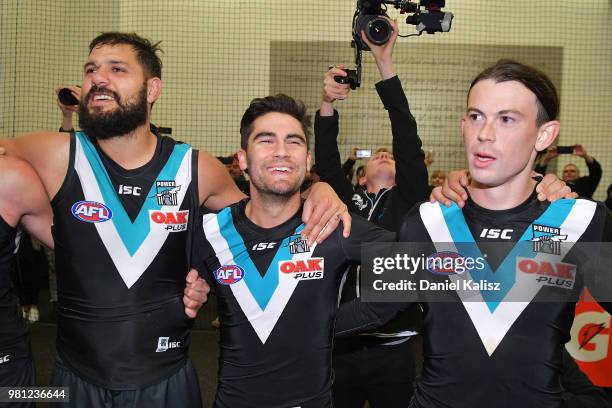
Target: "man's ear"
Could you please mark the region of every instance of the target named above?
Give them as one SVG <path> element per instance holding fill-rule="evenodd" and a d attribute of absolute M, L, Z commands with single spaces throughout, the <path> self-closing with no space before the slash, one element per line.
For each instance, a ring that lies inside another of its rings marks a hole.
<path fill-rule="evenodd" d="M 238 159 L 239 166 L 242 171 L 247 171 L 248 167 L 248 162 L 247 158 L 246 151 L 242 149 L 239 149 L 236 154 Z"/>
<path fill-rule="evenodd" d="M 159 97 L 161 93 L 162 85 L 162 80 L 157 77 L 152 77 L 147 80 L 147 102 L 152 105 Z"/>
<path fill-rule="evenodd" d="M 560 126 L 560 121 L 555 120 L 544 123 L 540 126 L 537 137 L 536 141 L 535 146 L 536 151 L 542 151 L 549 147 L 554 141 L 559 134 Z"/>

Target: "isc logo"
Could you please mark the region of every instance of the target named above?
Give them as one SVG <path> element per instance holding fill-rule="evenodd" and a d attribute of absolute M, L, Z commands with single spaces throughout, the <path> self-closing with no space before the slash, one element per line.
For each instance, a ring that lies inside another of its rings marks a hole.
<path fill-rule="evenodd" d="M 183 211 L 168 212 L 156 211 L 150 211 L 150 217 L 152 222 L 160 226 L 165 230 L 172 232 L 177 232 L 186 230 L 187 229 L 189 210 L 185 210 Z"/>
<path fill-rule="evenodd" d="M 93 223 L 105 222 L 112 218 L 112 210 L 104 204 L 92 201 L 78 201 L 70 208 L 73 216 L 82 221 Z"/>
<path fill-rule="evenodd" d="M 178 342 L 173 342 L 169 341 L 169 337 L 159 337 L 156 352 L 164 352 L 170 349 L 180 348 L 182 343 Z"/>
<path fill-rule="evenodd" d="M 223 265 L 214 272 L 215 279 L 222 285 L 230 285 L 238 282 L 243 279 L 244 275 L 244 269 L 237 265 Z"/>
<path fill-rule="evenodd" d="M 4 356 L 0 356 L 0 364 L 8 363 L 10 360 L 10 355 L 6 355 Z"/>
<path fill-rule="evenodd" d="M 513 231 L 513 229 L 490 229 L 484 228 L 481 233 L 479 237 L 486 238 L 497 239 L 499 238 L 507 240 L 509 240 L 512 238 L 511 235 Z"/>
<path fill-rule="evenodd" d="M 269 242 L 271 243 L 258 243 L 253 245 L 251 249 L 255 251 L 270 249 L 273 249 L 276 245 L 278 243 L 274 242 Z"/>
<path fill-rule="evenodd" d="M 561 287 L 569 289 L 573 288 L 575 280 L 576 270 L 576 266 L 574 265 L 560 262 L 538 261 L 528 258 L 517 257 L 517 269 L 522 273 L 534 275 L 536 282 L 548 286 Z"/>
<path fill-rule="evenodd" d="M 324 258 L 318 257 L 320 258 L 312 258 L 304 260 L 286 261 L 279 261 L 279 271 L 286 274 L 292 274 L 293 279 L 304 280 L 319 279 L 323 278 L 324 270 Z"/>

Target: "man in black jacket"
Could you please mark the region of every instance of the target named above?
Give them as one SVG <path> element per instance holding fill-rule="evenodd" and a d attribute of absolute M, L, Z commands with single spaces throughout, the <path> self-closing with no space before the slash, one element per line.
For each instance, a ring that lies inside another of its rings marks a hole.
<path fill-rule="evenodd" d="M 381 148 L 366 162 L 366 182 L 363 190 L 354 189 L 342 170 L 336 138 L 338 134 L 338 114 L 333 107 L 335 99 L 344 99 L 348 96 L 349 85 L 335 82 L 334 75 L 346 76 L 341 66 L 330 69 L 325 76 L 323 97 L 315 121 L 315 155 L 322 181 L 328 182 L 352 211 L 391 231 L 397 231 L 403 216 L 415 203 L 426 200 L 429 194 L 428 178 L 416 122 L 409 109 L 408 103 L 392 60 L 392 52 L 399 30 L 393 21 L 394 32 L 388 42 L 381 46 L 372 44 L 362 36 L 371 49 L 382 79 L 376 87 L 384 107 L 388 110 L 393 134 L 393 152 Z M 376 332 L 336 341 L 334 356 L 335 383 L 334 388 L 334 406 L 338 408 L 361 408 L 367 399 L 373 408 L 382 407 L 386 408 L 405 407 L 413 392 L 414 360 L 410 339 L 417 333 L 421 312 L 415 308 L 407 311 Z M 357 268 L 349 270 L 340 302 L 345 302 L 359 296 L 356 284 L 359 272 Z"/>

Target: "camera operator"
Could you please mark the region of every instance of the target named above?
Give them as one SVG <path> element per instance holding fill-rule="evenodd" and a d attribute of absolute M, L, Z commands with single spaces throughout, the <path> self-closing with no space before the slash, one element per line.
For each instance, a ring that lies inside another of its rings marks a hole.
<path fill-rule="evenodd" d="M 583 197 L 592 198 L 593 194 L 597 188 L 602 176 L 602 170 L 601 166 L 592 156 L 588 155 L 582 145 L 577 144 L 573 146 L 572 154 L 583 158 L 589 170 L 589 175 L 581 177 L 578 167 L 574 164 L 570 163 L 563 168 L 562 179 L 570 187 L 572 191 Z M 551 146 L 542 157 L 539 164 L 535 165 L 535 171 L 542 174 L 546 173 L 548 163 L 559 155 L 557 146 Z"/>
<path fill-rule="evenodd" d="M 362 39 L 370 47 L 382 79 L 375 85 L 384 106 L 388 111 L 392 127 L 393 139 L 393 153 L 381 148 L 368 161 L 366 165 L 364 190 L 359 191 L 354 189 L 342 170 L 337 143 L 339 117 L 333 106 L 334 100 L 347 98 L 350 85 L 336 83 L 334 76 L 345 76 L 342 66 L 330 69 L 325 76 L 320 110 L 315 117 L 315 154 L 322 181 L 327 181 L 352 211 L 391 231 L 396 231 L 405 213 L 416 203 L 427 199 L 429 194 L 427 171 L 415 120 L 411 113 L 392 59 L 392 54 L 398 31 L 397 24 L 390 20 L 394 30 L 388 42 L 380 46 L 370 43 L 362 32 Z M 415 370 L 411 339 L 418 329 L 421 311 L 415 308 L 409 310 L 376 332 L 335 341 L 333 368 L 335 372 L 334 395 L 334 406 L 338 408 L 362 408 L 367 399 L 373 408 L 382 407 L 386 408 L 405 407 L 412 395 Z M 342 303 L 357 297 L 358 270 L 352 269 L 347 275 L 341 299 Z"/>

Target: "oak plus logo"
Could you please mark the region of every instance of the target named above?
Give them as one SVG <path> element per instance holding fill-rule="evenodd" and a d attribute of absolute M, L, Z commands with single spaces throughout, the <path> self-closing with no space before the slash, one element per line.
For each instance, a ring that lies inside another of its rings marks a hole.
<path fill-rule="evenodd" d="M 516 269 L 522 273 L 532 277 L 534 281 L 541 285 L 569 289 L 573 289 L 576 278 L 576 265 L 560 262 L 556 262 L 548 260 L 542 260 L 520 257 L 516 257 Z"/>
<path fill-rule="evenodd" d="M 288 274 L 293 278 L 297 280 L 305 280 L 322 279 L 324 275 L 324 258 L 320 257 L 316 258 L 312 258 L 301 260 L 297 260 L 279 261 L 279 270 L 281 273 Z"/>
<path fill-rule="evenodd" d="M 149 210 L 152 228 L 170 232 L 179 232 L 186 231 L 188 226 L 189 210 L 175 211 L 157 211 Z"/>

